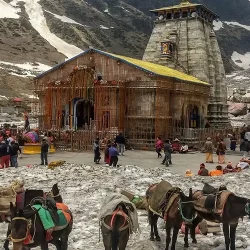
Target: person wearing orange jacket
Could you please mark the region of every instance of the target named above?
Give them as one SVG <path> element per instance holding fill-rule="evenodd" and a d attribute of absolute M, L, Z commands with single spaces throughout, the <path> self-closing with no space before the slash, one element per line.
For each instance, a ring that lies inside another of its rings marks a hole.
<path fill-rule="evenodd" d="M 218 176 L 223 175 L 223 171 L 222 166 L 218 165 L 217 167 L 216 165 L 216 169 L 211 171 L 210 171 L 209 175 L 212 176 Z"/>

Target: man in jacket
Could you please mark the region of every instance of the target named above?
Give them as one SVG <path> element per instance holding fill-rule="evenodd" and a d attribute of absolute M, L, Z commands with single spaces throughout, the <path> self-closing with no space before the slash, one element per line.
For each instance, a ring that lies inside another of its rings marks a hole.
<path fill-rule="evenodd" d="M 117 167 L 116 166 L 118 162 L 118 157 L 119 153 L 117 149 L 116 144 L 112 144 L 112 145 L 109 149 L 109 150 L 110 161 L 109 166 Z"/>
<path fill-rule="evenodd" d="M 206 142 L 204 146 L 205 151 L 206 155 L 206 163 L 213 163 L 213 154 L 214 146 L 212 142 L 210 137 L 208 137 Z"/>
<path fill-rule="evenodd" d="M 123 134 L 121 132 L 120 134 L 116 136 L 115 142 L 118 146 L 118 150 L 120 155 L 123 155 L 125 148 L 125 138 Z"/>
<path fill-rule="evenodd" d="M 170 144 L 170 140 L 168 139 L 165 140 L 164 148 L 164 152 L 165 156 L 161 164 L 163 164 L 163 165 L 168 162 L 171 166 L 172 164 L 172 156 L 171 156 L 173 151 L 172 146 Z"/>
<path fill-rule="evenodd" d="M 243 143 L 242 141 L 240 145 L 240 150 L 243 154 L 243 158 L 246 159 L 248 155 L 248 153 L 250 150 L 250 148 L 249 143 L 247 139 L 244 139 Z"/>
<path fill-rule="evenodd" d="M 42 139 L 41 148 L 41 165 L 48 165 L 48 158 L 47 160 L 48 155 L 49 145 L 46 140 L 47 139 Z"/>
<path fill-rule="evenodd" d="M 21 154 L 21 151 L 18 144 L 13 141 L 11 142 L 10 153 L 10 158 L 11 166 L 17 168 L 18 166 L 17 157 L 18 159 L 18 150 Z"/>

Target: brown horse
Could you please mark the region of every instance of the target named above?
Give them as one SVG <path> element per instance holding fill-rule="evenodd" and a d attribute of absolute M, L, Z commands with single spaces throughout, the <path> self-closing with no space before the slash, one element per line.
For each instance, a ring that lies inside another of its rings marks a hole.
<path fill-rule="evenodd" d="M 24 196 L 24 207 L 28 206 L 33 198 L 40 196 L 44 196 L 45 193 L 45 196 L 49 196 L 53 197 L 56 202 L 61 203 L 62 203 L 62 198 L 57 184 L 54 184 L 50 192 L 46 193 L 43 192 L 43 190 L 26 190 Z M 5 250 L 9 250 L 9 236 L 11 233 L 10 224 L 9 224 L 7 232 L 7 236 L 5 241 L 3 247 Z M 6 217 L 5 221 L 2 221 L 0 216 L 0 223 L 2 222 L 11 223 L 10 218 Z"/>
<path fill-rule="evenodd" d="M 243 218 L 245 216 L 250 215 L 250 200 L 246 198 L 236 196 L 232 193 L 230 193 L 227 198 L 222 213 L 220 214 L 215 213 L 214 211 L 202 212 L 195 206 L 198 215 L 192 226 L 192 232 L 194 232 L 197 225 L 201 222 L 203 218 L 208 221 L 215 222 L 223 224 L 223 231 L 225 239 L 226 250 L 235 250 L 236 229 L 238 225 L 239 218 Z M 185 237 L 188 241 L 188 231 L 189 230 L 185 231 Z M 191 232 L 192 238 L 195 238 L 195 234 Z M 223 192 L 228 192 L 224 190 Z M 195 200 L 194 203 L 195 205 Z"/>
<path fill-rule="evenodd" d="M 103 220 L 101 224 L 101 231 L 102 233 L 105 250 L 125 250 L 129 239 L 130 231 L 129 226 L 130 228 L 130 222 L 131 224 L 128 214 L 128 210 L 124 204 L 119 204 L 114 212 L 110 215 L 106 216 Z"/>
<path fill-rule="evenodd" d="M 151 187 L 147 190 L 146 195 L 148 198 L 148 203 L 149 207 L 148 212 L 148 217 L 151 228 L 150 239 L 153 242 L 156 238 L 156 242 L 161 240 L 158 232 L 157 223 L 159 217 L 163 218 L 166 222 L 166 246 L 165 250 L 168 250 L 171 240 L 171 230 L 173 227 L 173 232 L 171 250 L 175 250 L 175 247 L 179 230 L 180 230 L 182 223 L 184 222 L 188 224 L 192 223 L 195 216 L 195 211 L 192 200 L 192 189 L 189 190 L 189 196 L 187 196 L 178 188 L 174 188 L 167 182 L 163 181 L 167 185 L 161 191 L 162 195 L 158 197 L 158 201 L 161 201 L 157 204 L 154 204 L 154 207 L 157 207 L 156 211 L 152 209 L 153 203 L 152 205 L 152 200 L 157 200 L 157 199 L 152 198 L 157 195 L 155 192 L 157 192 L 157 185 L 152 191 Z M 168 194 L 170 190 L 170 196 Z"/>

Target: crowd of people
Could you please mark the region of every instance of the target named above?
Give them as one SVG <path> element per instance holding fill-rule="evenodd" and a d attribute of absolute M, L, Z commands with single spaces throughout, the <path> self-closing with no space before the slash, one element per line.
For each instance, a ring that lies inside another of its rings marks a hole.
<path fill-rule="evenodd" d="M 10 133 L 4 134 L 6 133 L 2 133 L 0 137 L 0 159 L 1 157 L 0 164 L 0 168 L 4 168 L 13 167 L 17 168 L 18 166 L 18 153 L 19 153 L 21 157 L 22 152 L 21 147 L 19 144 L 24 145 L 22 136 L 20 135 L 15 138 L 14 139 Z"/>
<path fill-rule="evenodd" d="M 197 175 L 202 176 L 219 176 L 225 174 L 237 172 L 240 172 L 245 169 L 250 167 L 249 164 L 250 164 L 250 160 L 241 159 L 239 163 L 234 167 L 233 166 L 232 162 L 228 162 L 225 168 L 222 167 L 224 166 L 218 165 L 217 165 L 215 169 L 210 171 L 206 168 L 205 164 L 203 163 L 200 164 L 200 168 L 197 174 Z M 189 169 L 187 170 L 186 171 L 186 175 L 187 177 L 194 176 L 194 175 L 190 169 Z"/>
<path fill-rule="evenodd" d="M 27 141 L 24 135 L 25 134 L 20 133 L 15 136 L 11 135 L 10 131 L 6 130 L 7 131 L 2 131 L 0 135 L 0 169 L 12 167 L 18 168 L 18 158 L 22 158 L 25 143 L 27 143 Z M 41 147 L 40 159 L 41 157 L 41 165 L 48 165 L 48 154 L 51 141 L 49 137 L 48 137 L 46 133 L 39 135 L 40 140 L 41 144 L 40 149 Z"/>
<path fill-rule="evenodd" d="M 164 158 L 161 164 L 165 165 L 168 160 L 168 163 L 170 163 L 166 165 L 172 165 L 172 153 L 177 153 L 184 154 L 188 153 L 189 149 L 188 145 L 186 144 L 181 144 L 180 140 L 177 139 L 177 138 L 171 142 L 170 139 L 166 139 L 164 143 L 163 142 L 160 136 L 158 136 L 156 142 L 155 147 L 158 158 L 162 158 L 162 152 L 164 152 Z"/>
<path fill-rule="evenodd" d="M 119 160 L 118 156 L 122 156 L 124 155 L 126 139 L 122 133 L 120 133 L 113 139 L 114 140 L 105 138 L 101 141 L 98 137 L 94 142 L 93 148 L 94 156 L 94 162 L 99 165 L 101 158 L 101 150 L 103 147 L 104 151 L 104 163 L 110 166 L 111 167 L 117 167 L 118 161 Z"/>

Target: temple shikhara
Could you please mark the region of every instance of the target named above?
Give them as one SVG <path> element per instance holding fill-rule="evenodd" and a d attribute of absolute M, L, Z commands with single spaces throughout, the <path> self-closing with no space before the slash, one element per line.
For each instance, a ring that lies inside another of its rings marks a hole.
<path fill-rule="evenodd" d="M 213 29 L 213 21 L 217 19 L 217 15 L 202 5 L 191 3 L 187 1 L 182 1 L 179 5 L 152 10 L 156 17 L 153 31 L 147 46 L 142 60 L 114 54 L 91 48 L 38 76 L 34 79 L 35 93 L 39 96 L 40 110 L 39 126 L 41 129 L 107 131 L 123 131 L 133 144 L 154 143 L 155 138 L 159 135 L 166 137 L 171 137 L 175 128 L 192 129 L 203 127 L 208 119 L 213 126 L 224 126 L 228 124 L 226 97 L 226 88 L 224 80 L 225 74 L 220 51 Z"/>
<path fill-rule="evenodd" d="M 220 50 L 213 28 L 213 22 L 219 18 L 216 14 L 201 4 L 195 4 L 186 0 L 182 0 L 179 5 L 162 8 L 150 11 L 156 16 L 154 28 L 142 60 L 148 61 L 170 67 L 194 76 L 203 81 L 211 84 L 210 95 L 208 106 L 208 113 L 206 115 L 212 125 L 218 127 L 223 127 L 228 124 L 227 88 L 225 82 L 225 72 Z M 194 106 L 198 111 L 199 116 L 204 114 L 201 106 Z M 181 114 L 181 107 L 176 107 L 179 114 Z"/>

